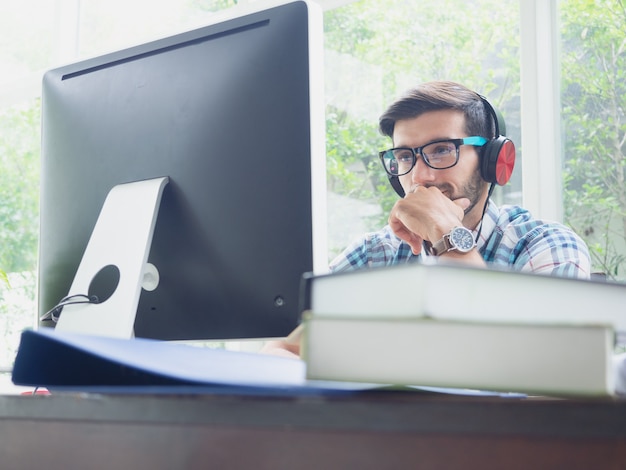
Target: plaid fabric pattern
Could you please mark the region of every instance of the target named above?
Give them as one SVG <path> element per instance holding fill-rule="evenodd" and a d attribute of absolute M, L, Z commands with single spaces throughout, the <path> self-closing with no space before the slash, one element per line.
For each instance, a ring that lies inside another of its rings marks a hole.
<path fill-rule="evenodd" d="M 483 225 L 477 247 L 484 260 L 489 264 L 509 267 L 514 270 L 578 278 L 590 278 L 590 256 L 586 245 L 582 239 L 570 229 L 559 223 L 534 219 L 528 211 L 518 206 L 504 206 L 500 208 L 491 200 L 482 221 Z M 336 272 L 368 267 L 385 266 L 418 261 L 425 262 L 433 262 L 432 257 L 423 252 L 419 255 L 413 255 L 409 246 L 394 235 L 389 226 L 385 226 L 382 230 L 366 234 L 349 246 L 336 258 L 330 264 L 331 271 Z"/>

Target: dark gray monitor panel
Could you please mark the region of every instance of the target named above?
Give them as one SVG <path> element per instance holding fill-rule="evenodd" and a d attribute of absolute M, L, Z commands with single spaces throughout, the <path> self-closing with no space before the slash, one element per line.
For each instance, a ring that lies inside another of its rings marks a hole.
<path fill-rule="evenodd" d="M 315 220 L 318 201 L 325 193 L 323 166 L 323 106 L 318 107 L 313 82 L 321 78 L 322 70 L 312 70 L 315 33 L 321 35 L 321 15 L 311 11 L 311 5 L 298 1 L 239 16 L 196 30 L 49 71 L 43 82 L 41 225 L 39 288 L 39 313 L 46 312 L 66 296 L 107 192 L 117 184 L 164 176 L 170 179 L 162 198 L 149 259 L 159 270 L 160 284 L 153 292 L 142 291 L 135 323 L 136 336 L 175 340 L 277 337 L 288 334 L 299 322 L 298 300 L 301 275 L 325 262 L 324 224 Z"/>

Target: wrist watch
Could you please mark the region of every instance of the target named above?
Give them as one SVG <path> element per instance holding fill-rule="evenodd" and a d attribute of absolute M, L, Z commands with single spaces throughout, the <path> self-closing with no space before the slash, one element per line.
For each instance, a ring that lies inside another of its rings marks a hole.
<path fill-rule="evenodd" d="M 452 229 L 451 231 L 429 247 L 428 254 L 438 256 L 449 251 L 456 251 L 460 253 L 469 253 L 476 245 L 472 232 L 464 226 L 459 226 Z"/>

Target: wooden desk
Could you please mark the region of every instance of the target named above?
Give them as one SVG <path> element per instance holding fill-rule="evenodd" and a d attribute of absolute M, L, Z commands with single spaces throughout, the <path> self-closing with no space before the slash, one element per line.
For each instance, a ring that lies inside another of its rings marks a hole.
<path fill-rule="evenodd" d="M 368 392 L 355 395 L 280 397 L 217 395 L 123 395 L 61 394 L 50 396 L 0 396 L 0 460 L 2 468 L 81 469 L 111 468 L 128 469 L 186 469 L 190 468 L 233 469 L 407 469 L 419 468 L 542 469 L 626 469 L 626 401 L 601 400 L 597 401 L 526 399 L 445 396 L 424 393 Z"/>

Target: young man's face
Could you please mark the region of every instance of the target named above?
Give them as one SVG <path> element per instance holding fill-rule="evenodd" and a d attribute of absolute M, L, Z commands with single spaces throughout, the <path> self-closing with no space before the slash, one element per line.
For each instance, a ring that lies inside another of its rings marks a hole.
<path fill-rule="evenodd" d="M 407 194 L 413 184 L 429 187 L 436 186 L 449 198 L 453 200 L 463 197 L 469 198 L 471 202 L 469 208 L 465 211 L 467 216 L 476 206 L 480 202 L 480 206 L 476 210 L 482 212 L 482 204 L 487 186 L 486 182 L 481 178 L 479 168 L 479 156 L 476 147 L 465 145 L 460 146 L 458 163 L 453 167 L 443 170 L 430 168 L 423 161 L 420 155 L 414 168 L 408 174 L 399 177 L 400 183 Z M 404 120 L 400 120 L 395 123 L 393 135 L 393 146 L 417 148 L 437 140 L 469 137 L 465 130 L 465 118 L 462 112 L 454 110 L 439 110 L 425 113 L 415 118 Z"/>

